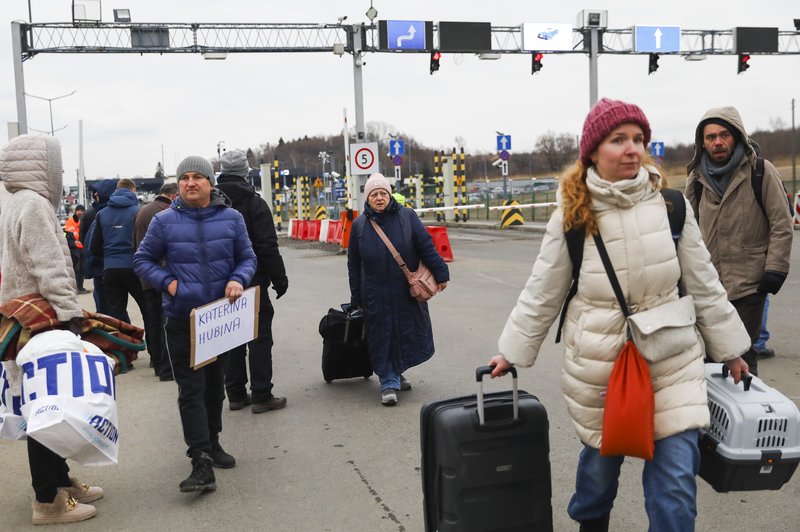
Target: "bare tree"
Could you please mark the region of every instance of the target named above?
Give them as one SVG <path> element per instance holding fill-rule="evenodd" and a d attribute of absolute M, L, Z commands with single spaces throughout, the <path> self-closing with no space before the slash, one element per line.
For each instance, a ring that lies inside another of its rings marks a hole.
<path fill-rule="evenodd" d="M 564 133 L 556 135 L 553 131 L 548 131 L 547 133 L 539 137 L 536 143 L 536 149 L 550 171 L 559 172 L 563 167 L 576 157 L 577 153 L 577 145 L 575 137 L 570 134 Z"/>

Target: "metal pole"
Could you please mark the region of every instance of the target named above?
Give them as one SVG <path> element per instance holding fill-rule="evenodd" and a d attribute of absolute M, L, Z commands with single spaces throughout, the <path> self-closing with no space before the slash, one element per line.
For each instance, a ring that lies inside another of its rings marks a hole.
<path fill-rule="evenodd" d="M 792 156 L 792 186 L 793 194 L 798 193 L 797 186 L 796 163 L 795 127 L 795 101 L 794 97 L 791 101 L 792 119 L 792 127 L 790 139 L 791 152 Z"/>
<path fill-rule="evenodd" d="M 54 126 L 53 122 L 52 103 L 52 99 L 48 99 L 49 111 L 50 115 L 51 131 L 51 136 L 54 136 Z"/>
<path fill-rule="evenodd" d="M 598 63 L 599 33 L 598 28 L 589 28 L 590 35 L 589 66 L 590 98 L 590 108 L 594 106 L 598 99 Z"/>
<path fill-rule="evenodd" d="M 12 50 L 14 69 L 15 84 L 17 111 L 18 131 L 20 135 L 28 133 L 28 128 L 24 84 L 24 76 L 22 62 L 22 33 L 21 22 L 12 22 Z"/>
<path fill-rule="evenodd" d="M 79 157 L 78 180 L 78 191 L 79 203 L 86 206 L 85 199 L 85 174 L 84 161 L 83 138 L 83 120 L 79 120 Z"/>
<path fill-rule="evenodd" d="M 363 64 L 362 43 L 363 25 L 353 25 L 353 54 L 354 76 L 355 113 L 356 121 L 356 138 L 357 142 L 363 141 L 365 137 L 363 98 L 362 66 Z"/>

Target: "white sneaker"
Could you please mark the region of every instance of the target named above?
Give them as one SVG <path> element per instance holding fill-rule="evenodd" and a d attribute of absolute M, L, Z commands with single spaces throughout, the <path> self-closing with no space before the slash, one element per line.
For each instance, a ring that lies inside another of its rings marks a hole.
<path fill-rule="evenodd" d="M 381 401 L 382 405 L 387 406 L 395 406 L 397 403 L 397 390 L 393 388 L 389 388 L 381 392 Z"/>

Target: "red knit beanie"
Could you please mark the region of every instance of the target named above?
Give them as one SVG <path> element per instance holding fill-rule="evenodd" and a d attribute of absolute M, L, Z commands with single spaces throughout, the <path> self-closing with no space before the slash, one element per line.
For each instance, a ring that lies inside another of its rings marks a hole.
<path fill-rule="evenodd" d="M 621 124 L 631 123 L 639 125 L 644 133 L 644 145 L 649 144 L 651 137 L 651 129 L 648 121 L 642 110 L 636 105 L 617 100 L 602 98 L 591 109 L 585 120 L 580 141 L 580 158 L 585 168 L 591 166 L 591 155 L 608 135 Z"/>

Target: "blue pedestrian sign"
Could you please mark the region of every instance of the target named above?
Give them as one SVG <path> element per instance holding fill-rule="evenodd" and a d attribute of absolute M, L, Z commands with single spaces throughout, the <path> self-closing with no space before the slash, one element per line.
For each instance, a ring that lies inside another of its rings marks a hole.
<path fill-rule="evenodd" d="M 497 151 L 500 152 L 506 150 L 511 150 L 512 148 L 511 139 L 511 135 L 497 135 Z"/>
<path fill-rule="evenodd" d="M 681 30 L 679 26 L 634 26 L 634 51 L 646 53 L 667 53 L 680 51 L 681 37 Z"/>
<path fill-rule="evenodd" d="M 394 139 L 389 142 L 390 148 L 390 156 L 397 156 L 404 155 L 404 141 L 400 139 Z"/>
<path fill-rule="evenodd" d="M 650 143 L 650 149 L 652 157 L 664 157 L 664 142 L 658 142 L 654 141 Z"/>
<path fill-rule="evenodd" d="M 397 50 L 422 50 L 426 49 L 425 36 L 425 21 L 387 20 L 387 43 L 388 49 Z"/>

